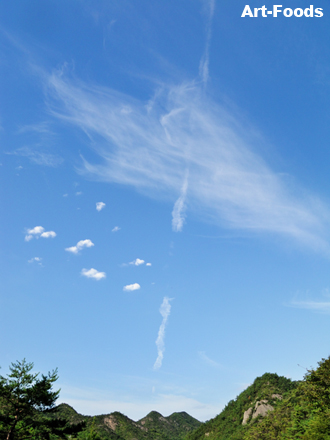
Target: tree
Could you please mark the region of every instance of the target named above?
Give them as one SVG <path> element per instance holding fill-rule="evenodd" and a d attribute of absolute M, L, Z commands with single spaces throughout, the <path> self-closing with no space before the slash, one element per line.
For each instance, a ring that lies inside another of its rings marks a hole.
<path fill-rule="evenodd" d="M 66 437 L 65 432 L 68 428 L 72 433 L 72 426 L 69 426 L 65 420 L 48 417 L 47 412 L 53 408 L 60 391 L 53 391 L 53 384 L 58 379 L 57 368 L 46 375 L 31 372 L 35 364 L 26 362 L 25 358 L 21 362 L 12 363 L 10 367 L 10 372 L 6 378 L 0 375 L 0 439 L 3 440 L 33 440 L 46 440 L 55 438 L 59 434 L 64 434 L 64 438 Z"/>

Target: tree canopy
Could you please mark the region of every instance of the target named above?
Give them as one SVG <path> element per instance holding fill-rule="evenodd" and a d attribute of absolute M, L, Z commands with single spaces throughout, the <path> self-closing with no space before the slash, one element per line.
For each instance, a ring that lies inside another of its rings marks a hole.
<path fill-rule="evenodd" d="M 38 440 L 49 440 L 56 439 L 58 435 L 65 439 L 67 432 L 74 431 L 74 427 L 69 426 L 66 420 L 48 417 L 48 413 L 54 406 L 59 394 L 59 390 L 53 391 L 53 384 L 58 378 L 56 369 L 46 375 L 32 372 L 34 364 L 28 362 L 24 359 L 11 364 L 10 368 L 10 373 L 5 377 L 0 375 L 0 439 L 3 440 Z"/>

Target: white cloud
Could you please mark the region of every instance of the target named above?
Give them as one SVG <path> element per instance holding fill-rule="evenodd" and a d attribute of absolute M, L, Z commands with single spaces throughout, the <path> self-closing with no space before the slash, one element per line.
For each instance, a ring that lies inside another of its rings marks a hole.
<path fill-rule="evenodd" d="M 78 245 L 66 248 L 65 249 L 65 250 L 72 253 L 77 254 L 84 248 L 89 248 L 95 245 L 94 244 L 90 239 L 84 239 L 86 240 L 81 240 L 76 244 Z"/>
<path fill-rule="evenodd" d="M 152 263 L 146 263 L 146 266 L 152 266 Z"/>
<path fill-rule="evenodd" d="M 50 238 L 48 237 L 54 238 L 56 237 L 56 233 L 53 231 L 46 231 L 42 233 L 41 236 L 41 237 L 46 238 Z"/>
<path fill-rule="evenodd" d="M 145 263 L 145 260 L 143 260 L 138 258 L 128 264 L 137 266 L 141 265 Z"/>
<path fill-rule="evenodd" d="M 306 301 L 297 301 L 293 300 L 289 305 L 292 307 L 310 310 L 311 311 L 318 312 L 326 314 L 330 314 L 330 301 L 312 301 L 314 300 Z"/>
<path fill-rule="evenodd" d="M 204 82 L 202 87 L 197 81 L 174 86 L 165 84 L 147 104 L 110 89 L 68 79 L 62 70 L 49 76 L 47 93 L 50 109 L 56 117 L 78 127 L 89 136 L 100 141 L 91 143 L 102 160 L 101 164 L 94 165 L 84 160 L 83 172 L 101 180 L 133 186 L 143 193 L 153 197 L 162 197 L 174 202 L 182 191 L 182 186 L 187 170 L 189 170 L 189 189 L 185 198 L 179 199 L 175 213 L 179 221 L 174 225 L 179 228 L 184 206 L 206 221 L 215 223 L 223 227 L 234 228 L 252 232 L 279 234 L 285 238 L 289 237 L 316 250 L 328 251 L 329 209 L 316 197 L 293 185 L 285 174 L 273 171 L 256 150 L 261 150 L 262 136 L 247 121 L 241 122 L 235 113 L 216 103 L 203 89 L 208 76 L 203 73 Z M 211 20 L 215 2 L 209 1 Z M 132 110 L 124 115 L 121 110 L 128 107 Z"/>
<path fill-rule="evenodd" d="M 124 286 L 123 291 L 132 291 L 139 290 L 141 286 L 137 283 L 133 283 L 135 284 L 132 284 Z"/>
<path fill-rule="evenodd" d="M 112 232 L 118 232 L 121 228 L 117 226 L 115 226 L 112 230 Z"/>
<path fill-rule="evenodd" d="M 63 162 L 63 158 L 59 156 L 46 152 L 38 148 L 23 147 L 18 149 L 13 152 L 8 152 L 4 153 L 7 154 L 26 157 L 33 163 L 40 165 L 52 167 L 57 167 Z"/>
<path fill-rule="evenodd" d="M 39 238 L 39 237 L 46 238 L 54 238 L 56 237 L 56 233 L 53 231 L 45 231 L 45 229 L 41 226 L 37 226 L 31 229 L 27 229 L 27 233 L 25 236 L 25 241 L 27 241 L 27 242 L 33 239 L 34 237 Z"/>
<path fill-rule="evenodd" d="M 188 173 L 186 173 L 186 176 L 183 185 L 182 184 L 181 194 L 180 196 L 175 203 L 174 206 L 172 213 L 172 227 L 173 231 L 177 232 L 181 232 L 182 230 L 185 219 L 184 213 L 186 208 L 185 203 L 188 185 Z"/>
<path fill-rule="evenodd" d="M 93 268 L 90 269 L 82 269 L 81 274 L 82 275 L 88 278 L 92 278 L 97 280 L 97 281 L 107 277 L 105 272 L 100 272 Z"/>
<path fill-rule="evenodd" d="M 28 263 L 31 263 L 36 262 L 40 265 L 42 265 L 41 260 L 42 262 L 42 258 L 38 257 L 35 257 L 31 258 L 29 261 L 28 259 Z"/>
<path fill-rule="evenodd" d="M 202 57 L 200 61 L 199 70 L 199 75 L 205 85 L 207 84 L 209 77 L 209 52 L 211 40 L 212 32 L 212 23 L 215 7 L 215 0 L 207 0 L 206 5 L 207 22 L 206 27 L 206 40 L 204 52 Z"/>
<path fill-rule="evenodd" d="M 74 194 L 77 196 L 79 196 L 83 194 L 82 191 L 79 191 Z"/>
<path fill-rule="evenodd" d="M 44 228 L 41 226 L 37 226 L 35 227 L 27 230 L 27 233 L 31 235 L 38 235 L 44 232 Z"/>
<path fill-rule="evenodd" d="M 68 196 L 67 192 L 66 194 L 63 194 L 63 197 L 68 197 Z"/>
<path fill-rule="evenodd" d="M 100 211 L 107 205 L 103 202 L 97 202 L 96 205 L 96 210 L 99 211 Z"/>
<path fill-rule="evenodd" d="M 170 314 L 171 308 L 169 301 L 171 301 L 171 299 L 167 297 L 164 297 L 162 304 L 159 310 L 163 318 L 163 319 L 158 332 L 158 336 L 156 340 L 156 343 L 158 355 L 154 365 L 154 369 L 158 369 L 162 366 L 163 356 L 164 358 L 165 344 L 165 330 L 168 318 Z"/>

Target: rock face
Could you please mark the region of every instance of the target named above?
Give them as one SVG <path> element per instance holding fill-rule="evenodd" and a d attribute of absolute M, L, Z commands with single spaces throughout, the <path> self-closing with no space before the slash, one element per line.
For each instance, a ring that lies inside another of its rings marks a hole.
<path fill-rule="evenodd" d="M 255 418 L 259 416 L 259 415 L 263 417 L 267 414 L 268 411 L 271 411 L 275 409 L 269 404 L 268 405 L 268 400 L 264 399 L 266 400 L 257 401 L 255 405 L 255 408 L 253 413 L 252 418 Z"/>
<path fill-rule="evenodd" d="M 253 411 L 253 409 L 251 406 L 249 409 L 244 412 L 242 425 L 245 425 L 248 421 Z"/>
<path fill-rule="evenodd" d="M 244 412 L 242 424 L 243 425 L 247 424 L 247 423 L 251 416 L 252 414 L 252 419 L 256 418 L 256 417 L 260 416 L 264 417 L 269 411 L 273 411 L 274 407 L 273 406 L 269 404 L 267 398 L 256 402 L 254 407 L 250 407 Z M 272 394 L 272 399 L 276 399 L 281 400 L 282 396 L 279 394 Z"/>

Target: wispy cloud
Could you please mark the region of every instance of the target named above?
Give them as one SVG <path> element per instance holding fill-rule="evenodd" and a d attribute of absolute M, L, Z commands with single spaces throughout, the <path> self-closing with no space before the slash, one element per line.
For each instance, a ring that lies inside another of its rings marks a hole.
<path fill-rule="evenodd" d="M 133 291 L 138 290 L 142 287 L 137 283 L 132 283 L 134 284 L 127 285 L 123 287 L 123 291 Z"/>
<path fill-rule="evenodd" d="M 33 163 L 40 165 L 52 167 L 57 167 L 63 162 L 63 158 L 57 155 L 35 148 L 25 146 L 21 148 L 17 149 L 13 152 L 6 152 L 5 154 L 15 155 L 20 156 L 26 157 Z"/>
<path fill-rule="evenodd" d="M 29 261 L 28 259 L 28 263 L 32 263 L 36 262 L 40 265 L 42 265 L 41 260 L 42 262 L 42 258 L 38 257 L 35 257 L 31 258 Z"/>
<path fill-rule="evenodd" d="M 94 246 L 94 243 L 89 239 L 84 239 L 86 240 L 81 240 L 76 244 L 78 245 L 66 248 L 65 249 L 65 250 L 72 253 L 77 254 L 83 249 L 85 248 L 89 248 Z"/>
<path fill-rule="evenodd" d="M 96 205 L 96 210 L 100 212 L 104 207 L 105 209 L 106 204 L 103 202 L 97 202 Z"/>
<path fill-rule="evenodd" d="M 174 206 L 172 213 L 172 227 L 173 231 L 177 232 L 181 232 L 182 230 L 185 219 L 184 213 L 186 208 L 185 203 L 188 185 L 188 173 L 187 173 L 181 190 L 181 194 L 180 196 L 175 203 Z"/>
<path fill-rule="evenodd" d="M 285 175 L 273 171 L 256 151 L 255 145 L 260 145 L 262 139 L 245 120 L 244 126 L 233 112 L 215 102 L 194 82 L 173 86 L 165 86 L 156 93 L 151 106 L 147 107 L 146 102 L 142 102 L 110 89 L 80 82 L 69 78 L 62 72 L 54 72 L 48 79 L 48 104 L 53 115 L 60 119 L 79 127 L 93 139 L 93 147 L 103 160 L 102 164 L 94 165 L 84 159 L 81 171 L 103 181 L 114 182 L 133 186 L 143 193 L 153 197 L 163 197 L 173 202 L 182 191 L 186 173 L 189 169 L 189 189 L 184 200 L 178 202 L 175 213 L 182 219 L 183 206 L 203 219 L 220 225 L 249 231 L 275 233 L 292 238 L 314 249 L 328 251 L 329 210 L 318 198 L 305 192 L 302 188 L 295 188 Z M 129 105 L 131 112 L 122 112 Z"/>
<path fill-rule="evenodd" d="M 207 0 L 205 2 L 207 19 L 206 30 L 206 39 L 204 52 L 202 57 L 200 61 L 199 70 L 199 74 L 205 86 L 207 84 L 209 77 L 209 56 L 210 46 L 212 34 L 212 23 L 215 7 L 215 0 Z"/>
<path fill-rule="evenodd" d="M 118 232 L 121 228 L 117 226 L 115 226 L 112 230 L 112 232 Z"/>
<path fill-rule="evenodd" d="M 221 365 L 217 362 L 213 360 L 208 356 L 206 354 L 204 351 L 199 351 L 198 354 L 200 358 L 201 359 L 207 364 L 210 366 L 215 367 L 220 367 Z"/>
<path fill-rule="evenodd" d="M 152 263 L 146 263 L 146 266 L 150 267 L 151 265 L 152 267 Z"/>
<path fill-rule="evenodd" d="M 159 310 L 161 315 L 162 315 L 163 319 L 158 332 L 158 336 L 156 340 L 156 343 L 158 355 L 154 365 L 154 369 L 158 369 L 162 366 L 163 356 L 164 358 L 165 344 L 165 330 L 169 315 L 170 315 L 171 307 L 170 303 L 171 299 L 167 297 L 164 297 L 162 304 Z"/>
<path fill-rule="evenodd" d="M 129 263 L 131 265 L 140 266 L 138 265 L 143 265 L 145 262 L 146 261 L 138 258 Z"/>
<path fill-rule="evenodd" d="M 53 231 L 45 231 L 45 229 L 41 226 L 37 226 L 31 229 L 27 229 L 27 232 L 25 236 L 25 241 L 27 241 L 27 242 L 33 239 L 34 238 L 40 238 L 38 237 L 47 238 L 54 238 L 56 237 L 56 233 Z"/>
<path fill-rule="evenodd" d="M 94 279 L 98 281 L 104 278 L 106 278 L 106 274 L 107 273 L 98 271 L 94 268 L 88 269 L 83 268 L 81 272 L 81 275 L 85 276 L 85 277 Z"/>
<path fill-rule="evenodd" d="M 303 301 L 293 300 L 289 305 L 289 306 L 297 308 L 304 309 L 312 311 L 326 314 L 330 314 L 330 301 L 316 301 L 312 300 L 308 301 Z"/>
<path fill-rule="evenodd" d="M 18 133 L 22 134 L 23 133 L 35 133 L 47 135 L 54 135 L 54 133 L 51 129 L 48 121 L 38 123 L 34 124 L 30 124 L 22 126 L 19 128 Z"/>

